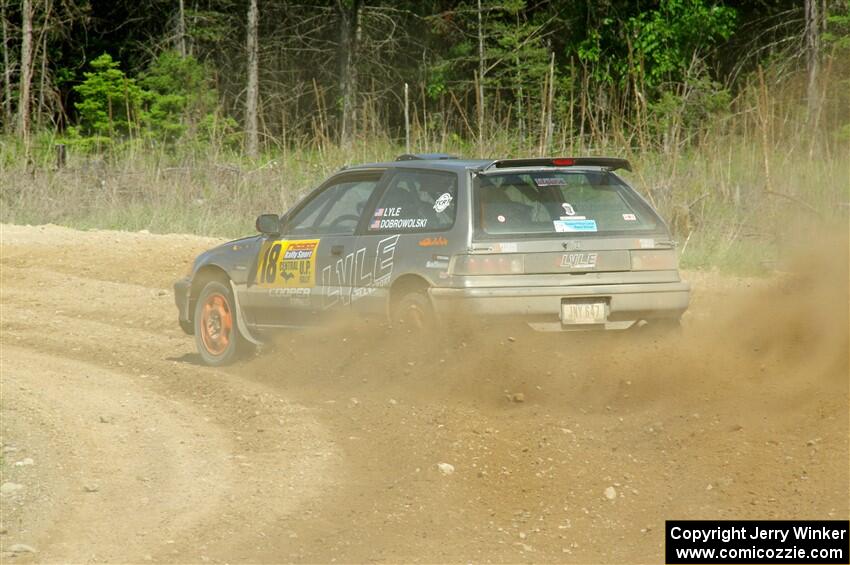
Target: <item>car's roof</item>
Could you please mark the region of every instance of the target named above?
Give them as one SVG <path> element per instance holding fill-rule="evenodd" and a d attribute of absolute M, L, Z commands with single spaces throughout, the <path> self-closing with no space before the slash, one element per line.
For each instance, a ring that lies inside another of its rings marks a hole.
<path fill-rule="evenodd" d="M 381 162 L 354 165 L 344 168 L 348 171 L 370 169 L 403 168 L 422 169 L 430 169 L 457 172 L 482 169 L 497 161 L 493 159 L 412 159 L 399 161 Z M 569 170 L 600 170 L 604 167 L 590 165 L 573 165 L 568 167 Z M 535 166 L 526 166 L 521 168 L 534 169 L 550 169 L 553 167 Z"/>
<path fill-rule="evenodd" d="M 476 160 L 454 159 L 414 159 L 410 160 L 370 163 L 351 166 L 347 170 L 383 168 L 413 168 L 417 169 L 426 168 L 430 169 L 456 171 L 481 168 L 493 162 L 493 160 L 486 160 L 482 159 Z"/>

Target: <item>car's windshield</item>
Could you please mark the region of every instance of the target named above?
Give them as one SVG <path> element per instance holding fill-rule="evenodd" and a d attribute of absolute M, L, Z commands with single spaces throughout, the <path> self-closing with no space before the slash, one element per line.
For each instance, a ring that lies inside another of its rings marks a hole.
<path fill-rule="evenodd" d="M 572 172 L 539 170 L 529 172 L 482 175 L 476 179 L 477 222 L 480 230 L 488 234 L 552 234 L 566 232 L 585 233 L 653 230 L 657 227 L 657 217 L 632 191 L 615 176 L 605 171 L 592 171 Z"/>

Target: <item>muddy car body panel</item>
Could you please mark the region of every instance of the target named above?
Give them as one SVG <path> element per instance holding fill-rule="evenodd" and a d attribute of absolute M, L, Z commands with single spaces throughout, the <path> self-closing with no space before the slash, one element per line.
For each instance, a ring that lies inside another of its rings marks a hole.
<path fill-rule="evenodd" d="M 191 333 L 194 303 L 207 280 L 231 281 L 246 333 L 261 335 L 272 329 L 320 324 L 341 311 L 380 320 L 392 315 L 393 303 L 404 293 L 421 292 L 438 320 L 453 315 L 520 318 L 540 330 L 627 328 L 640 321 L 677 320 L 688 306 L 690 287 L 678 275 L 676 248 L 664 223 L 646 202 L 613 171 L 629 166 L 625 160 L 595 158 L 504 160 L 460 160 L 431 155 L 424 159 L 409 154 L 394 162 L 358 166 L 338 172 L 281 217 L 278 230 L 226 243 L 197 257 L 190 276 L 174 284 L 181 326 Z"/>

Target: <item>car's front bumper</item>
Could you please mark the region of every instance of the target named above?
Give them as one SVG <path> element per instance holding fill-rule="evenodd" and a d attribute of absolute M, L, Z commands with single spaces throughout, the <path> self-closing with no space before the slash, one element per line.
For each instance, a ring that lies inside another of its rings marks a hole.
<path fill-rule="evenodd" d="M 183 331 L 190 335 L 194 333 L 194 329 L 190 314 L 190 300 L 191 280 L 188 276 L 179 280 L 174 283 L 174 293 L 175 301 L 178 311 L 178 320 Z"/>
<path fill-rule="evenodd" d="M 582 298 L 597 299 L 607 304 L 607 328 L 625 328 L 641 320 L 664 319 L 678 319 L 688 307 L 690 295 L 690 284 L 683 281 L 676 282 L 524 287 L 433 288 L 429 290 L 435 309 L 440 317 L 462 316 L 499 316 L 523 318 L 552 328 L 560 326 L 561 305 L 566 300 Z M 565 326 L 560 329 L 575 329 Z"/>

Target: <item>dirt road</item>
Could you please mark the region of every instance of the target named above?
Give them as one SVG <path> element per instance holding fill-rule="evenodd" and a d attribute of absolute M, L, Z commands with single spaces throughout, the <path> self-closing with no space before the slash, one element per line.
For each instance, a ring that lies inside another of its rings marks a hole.
<path fill-rule="evenodd" d="M 262 356 L 225 370 L 199 366 L 192 340 L 177 328 L 170 284 L 185 272 L 192 257 L 216 241 L 191 237 L 3 225 L 2 230 L 2 354 L 2 479 L 0 541 L 4 562 L 458 562 L 662 562 L 665 518 L 848 518 L 848 340 L 846 263 L 815 276 L 752 281 L 691 273 L 695 296 L 682 336 L 661 340 L 643 336 L 539 336 L 453 329 L 425 344 L 382 328 L 337 329 L 288 336 Z M 451 474 L 439 470 L 440 462 L 454 466 Z"/>

